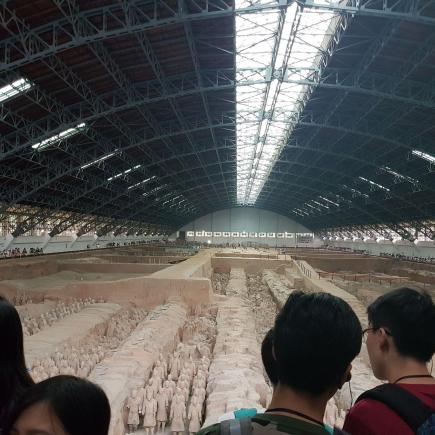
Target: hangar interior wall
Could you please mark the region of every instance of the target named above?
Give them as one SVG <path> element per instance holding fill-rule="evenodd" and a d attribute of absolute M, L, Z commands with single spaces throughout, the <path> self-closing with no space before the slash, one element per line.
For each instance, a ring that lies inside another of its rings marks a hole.
<path fill-rule="evenodd" d="M 315 238 L 309 229 L 286 217 L 273 212 L 252 207 L 238 207 L 217 211 L 203 216 L 182 227 L 177 233 L 172 235 L 173 238 L 177 237 L 181 231 L 186 231 L 186 240 L 217 244 L 240 244 L 244 245 L 281 246 L 291 247 L 298 246 L 321 246 L 322 242 Z"/>
<path fill-rule="evenodd" d="M 113 243 L 120 246 L 129 245 L 130 243 L 149 242 L 156 239 L 154 237 L 138 236 L 127 236 L 121 235 L 116 237 L 110 236 L 102 236 L 100 237 L 89 235 L 79 237 L 67 236 L 56 236 L 51 238 L 47 235 L 35 236 L 21 236 L 14 238 L 11 235 L 0 237 L 0 251 L 18 248 L 23 251 L 24 247 L 28 253 L 31 248 L 42 248 L 44 253 L 53 253 L 60 252 L 77 251 L 89 249 L 97 249 L 107 247 L 108 244 Z"/>

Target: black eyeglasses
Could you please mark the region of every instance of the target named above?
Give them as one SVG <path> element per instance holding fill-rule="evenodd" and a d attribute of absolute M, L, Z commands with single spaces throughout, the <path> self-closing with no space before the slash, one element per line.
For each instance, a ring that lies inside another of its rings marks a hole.
<path fill-rule="evenodd" d="M 380 329 L 382 327 L 369 327 L 371 328 L 367 328 L 362 331 L 362 335 L 364 343 L 366 342 L 367 337 L 367 333 L 370 331 L 375 331 Z M 392 336 L 391 332 L 384 328 L 383 328 L 385 332 L 388 336 Z"/>

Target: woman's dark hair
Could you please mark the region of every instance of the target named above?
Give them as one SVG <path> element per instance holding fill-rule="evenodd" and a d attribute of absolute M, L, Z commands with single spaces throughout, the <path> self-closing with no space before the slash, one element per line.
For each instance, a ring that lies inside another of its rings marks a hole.
<path fill-rule="evenodd" d="M 263 365 L 265 369 L 267 375 L 270 381 L 274 387 L 278 384 L 278 378 L 277 373 L 276 362 L 273 356 L 273 328 L 267 332 L 262 342 L 261 349 L 261 354 Z"/>
<path fill-rule="evenodd" d="M 34 383 L 26 368 L 24 353 L 22 324 L 17 311 L 13 305 L 5 297 L 0 296 L 0 344 L 1 348 L 0 353 L 0 430 L 3 426 L 6 418 L 18 396 L 22 394 L 24 390 L 32 386 Z"/>
<path fill-rule="evenodd" d="M 397 350 L 401 355 L 410 357 L 422 362 L 429 362 L 435 351 L 435 305 L 429 294 L 410 288 L 404 287 L 389 292 L 376 299 L 367 309 L 369 323 L 374 328 L 384 327 L 390 332 Z"/>
<path fill-rule="evenodd" d="M 360 351 L 362 342 L 362 331 L 360 322 L 349 304 L 340 298 L 327 293 L 304 293 L 296 290 L 289 297 L 276 319 L 274 327 L 274 353 L 276 360 L 279 383 L 289 386 L 298 391 L 314 395 L 321 394 L 332 388 L 338 388 L 349 365 Z"/>
<path fill-rule="evenodd" d="M 68 375 L 59 375 L 40 382 L 29 389 L 17 403 L 11 414 L 8 425 L 6 426 L 5 435 L 9 434 L 18 418 L 25 410 L 38 403 L 47 403 L 62 425 L 65 431 L 70 435 L 107 435 L 109 429 L 111 413 L 108 398 L 101 388 L 88 380 Z"/>

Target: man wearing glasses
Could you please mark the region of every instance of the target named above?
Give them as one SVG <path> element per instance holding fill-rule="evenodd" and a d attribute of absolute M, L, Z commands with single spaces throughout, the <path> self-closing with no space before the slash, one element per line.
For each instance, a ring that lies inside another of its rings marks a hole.
<path fill-rule="evenodd" d="M 345 419 L 344 430 L 354 435 L 392 435 L 435 434 L 435 383 L 430 362 L 435 352 L 435 306 L 429 294 L 408 288 L 400 288 L 381 296 L 368 307 L 369 328 L 364 330 L 363 334 L 374 375 L 379 379 L 388 382 L 361 395 Z"/>
<path fill-rule="evenodd" d="M 197 435 L 326 435 L 342 433 L 342 431 L 331 428 L 324 423 L 325 409 L 328 401 L 351 377 L 352 360 L 360 353 L 362 338 L 362 329 L 357 316 L 345 301 L 328 293 L 305 293 L 295 290 L 288 298 L 284 306 L 276 318 L 273 331 L 268 333 L 262 348 L 265 365 L 274 387 L 271 403 L 264 413 L 248 417 L 227 420 L 201 430 Z"/>

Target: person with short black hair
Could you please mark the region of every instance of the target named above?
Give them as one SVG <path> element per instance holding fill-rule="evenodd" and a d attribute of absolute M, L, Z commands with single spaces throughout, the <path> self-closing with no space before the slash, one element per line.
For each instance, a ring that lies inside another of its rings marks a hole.
<path fill-rule="evenodd" d="M 264 368 L 272 386 L 275 388 L 278 383 L 278 377 L 276 367 L 276 362 L 273 356 L 273 338 L 274 332 L 272 327 L 266 334 L 262 342 L 261 349 L 261 355 Z"/>
<path fill-rule="evenodd" d="M 10 411 L 19 395 L 34 384 L 34 383 L 26 367 L 24 353 L 22 324 L 18 313 L 13 304 L 0 295 L 0 344 L 1 348 L 0 353 L 0 434 Z"/>
<path fill-rule="evenodd" d="M 362 340 L 362 329 L 357 316 L 345 301 L 328 293 L 305 293 L 296 290 L 289 297 L 276 319 L 272 335 L 272 353 L 276 366 L 276 376 L 277 384 L 274 390 L 271 403 L 265 413 L 256 415 L 248 420 L 228 421 L 200 430 L 199 435 L 230 435 L 237 432 L 242 435 L 272 433 L 299 435 L 317 434 L 322 435 L 330 434 L 332 430 L 323 423 L 324 414 L 328 400 L 351 378 L 351 363 L 360 351 Z M 263 349 L 267 353 L 268 340 Z M 272 361 L 266 359 L 267 364 Z M 274 378 L 273 369 L 271 373 Z"/>
<path fill-rule="evenodd" d="M 29 389 L 20 399 L 12 412 L 5 431 L 5 435 L 29 435 L 39 433 L 46 435 L 108 435 L 111 413 L 108 398 L 101 388 L 88 380 L 68 375 L 59 375 L 40 382 Z"/>
<path fill-rule="evenodd" d="M 361 395 L 347 416 L 343 428 L 354 435 L 376 435 L 380 434 L 410 435 L 418 432 L 425 424 L 429 431 L 421 433 L 435 433 L 435 381 L 428 369 L 428 365 L 435 352 L 435 306 L 430 296 L 424 292 L 404 287 L 387 293 L 375 300 L 368 308 L 369 327 L 364 332 L 368 352 L 374 375 L 379 379 L 388 382 Z"/>

